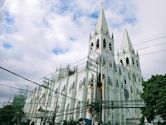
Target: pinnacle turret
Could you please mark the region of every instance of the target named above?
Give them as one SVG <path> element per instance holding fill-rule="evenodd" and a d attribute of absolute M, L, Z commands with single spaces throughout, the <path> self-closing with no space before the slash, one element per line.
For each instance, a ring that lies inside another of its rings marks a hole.
<path fill-rule="evenodd" d="M 122 51 L 128 52 L 129 51 L 133 51 L 134 50 L 129 37 L 126 27 L 123 33 L 122 44 Z"/>

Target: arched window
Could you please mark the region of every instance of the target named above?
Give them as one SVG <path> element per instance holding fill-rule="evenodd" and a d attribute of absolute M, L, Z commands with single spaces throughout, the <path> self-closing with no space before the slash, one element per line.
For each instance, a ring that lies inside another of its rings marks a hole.
<path fill-rule="evenodd" d="M 110 77 L 109 76 L 107 80 L 108 84 L 108 85 L 112 86 L 112 82 Z"/>
<path fill-rule="evenodd" d="M 109 43 L 109 47 L 110 51 L 112 51 L 112 47 L 111 43 Z"/>
<path fill-rule="evenodd" d="M 124 84 L 126 84 L 126 77 L 124 75 Z"/>
<path fill-rule="evenodd" d="M 102 79 L 105 79 L 105 74 L 103 74 L 102 77 Z"/>
<path fill-rule="evenodd" d="M 141 78 L 139 78 L 139 82 L 141 82 Z"/>
<path fill-rule="evenodd" d="M 119 88 L 119 84 L 117 79 L 116 82 L 116 87 Z"/>
<path fill-rule="evenodd" d="M 127 89 L 124 89 L 124 96 L 125 100 L 128 100 L 129 98 L 129 93 Z"/>
<path fill-rule="evenodd" d="M 109 65 L 109 67 L 112 68 L 112 62 L 110 60 Z"/>
<path fill-rule="evenodd" d="M 133 87 L 131 85 L 131 93 L 133 93 Z"/>
<path fill-rule="evenodd" d="M 139 67 L 138 61 L 136 60 L 137 67 Z"/>
<path fill-rule="evenodd" d="M 134 58 L 132 56 L 132 61 L 133 67 L 135 63 L 134 62 Z"/>
<path fill-rule="evenodd" d="M 123 66 L 123 61 L 121 60 L 120 61 L 120 62 Z"/>
<path fill-rule="evenodd" d="M 129 64 L 129 58 L 127 56 L 126 61 L 126 66 L 130 65 Z"/>
<path fill-rule="evenodd" d="M 93 47 L 93 43 L 91 43 L 91 51 Z"/>
<path fill-rule="evenodd" d="M 119 68 L 119 75 L 123 74 L 122 73 L 120 67 Z"/>
<path fill-rule="evenodd" d="M 94 78 L 92 76 L 90 79 L 91 84 L 92 83 L 93 83 Z"/>
<path fill-rule="evenodd" d="M 58 88 L 57 88 L 54 93 L 56 96 L 58 92 Z"/>
<path fill-rule="evenodd" d="M 136 81 L 136 77 L 134 73 L 133 74 L 133 80 Z"/>
<path fill-rule="evenodd" d="M 107 65 L 106 64 L 106 62 L 104 58 L 103 60 L 103 66 Z"/>
<path fill-rule="evenodd" d="M 106 48 L 106 42 L 104 38 L 103 43 L 103 48 Z"/>
<path fill-rule="evenodd" d="M 99 47 L 99 39 L 97 39 L 96 46 L 97 50 Z"/>

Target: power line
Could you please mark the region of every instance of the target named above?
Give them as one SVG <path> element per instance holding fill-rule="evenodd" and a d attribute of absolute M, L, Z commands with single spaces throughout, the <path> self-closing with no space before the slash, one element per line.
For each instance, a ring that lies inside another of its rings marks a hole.
<path fill-rule="evenodd" d="M 19 90 L 26 91 L 33 93 L 36 92 L 38 94 L 36 95 L 43 95 L 44 93 L 37 92 L 38 91 L 40 90 L 34 91 L 36 90 L 29 90 L 25 89 L 12 86 L 3 84 L 0 83 L 0 86 L 4 86 L 10 88 Z M 51 96 L 57 98 L 64 99 L 66 98 L 60 98 L 59 96 L 55 96 L 53 93 L 52 95 L 48 94 L 48 96 Z M 48 103 L 42 103 L 45 104 L 50 104 Z M 68 97 L 67 100 L 69 100 Z M 34 102 L 33 104 L 35 104 Z M 37 103 L 36 102 L 36 104 L 37 104 Z M 41 104 L 41 103 L 40 102 L 40 104 Z"/>
<path fill-rule="evenodd" d="M 2 69 L 13 74 L 13 75 L 15 75 L 25 80 L 34 83 L 35 84 L 43 87 L 48 89 L 47 87 L 39 84 L 39 83 L 33 81 L 26 78 L 11 71 L 2 67 L 0 67 Z M 139 56 L 151 55 L 150 54 L 159 53 L 159 52 L 165 52 L 166 50 L 159 50 L 159 51 L 154 51 L 154 52 L 146 53 Z M 18 90 L 24 90 L 24 91 L 28 91 L 21 88 L 12 87 L 12 88 L 18 89 Z M 157 44 L 157 45 L 163 45 L 163 44 Z M 141 48 L 141 49 L 144 49 L 144 48 Z M 73 99 L 75 99 L 74 97 Z M 77 101 L 79 101 L 78 99 Z M 150 48 L 150 47 L 147 47 Z M 165 44 L 165 43 L 164 43 Z M 2 85 L 2 84 L 1 84 Z M 3 85 L 4 86 L 4 85 Z M 6 86 L 7 86 L 7 85 Z M 9 86 L 8 86 L 9 87 Z M 10 86 L 11 87 L 11 86 Z M 54 90 L 53 90 L 54 91 Z M 33 92 L 33 91 L 32 92 Z M 59 93 L 60 94 L 60 93 Z M 64 95 L 63 95 L 64 96 Z M 66 96 L 66 95 L 65 95 Z"/>
<path fill-rule="evenodd" d="M 36 85 L 41 86 L 47 88 L 45 86 L 41 85 L 38 83 L 24 77 L 9 70 L 5 68 L 0 66 L 1 69 L 6 71 L 14 75 L 23 79 Z"/>
<path fill-rule="evenodd" d="M 85 105 L 85 106 L 73 108 L 69 110 L 66 111 L 69 112 L 77 110 L 81 110 L 81 107 L 83 109 L 87 109 L 87 105 Z M 57 110 L 57 113 L 59 113 L 59 116 L 63 114 L 60 113 L 62 113 L 66 110 L 65 109 L 63 110 Z M 28 113 L 26 114 L 33 115 L 33 114 L 37 115 L 38 113 Z M 41 112 L 39 113 L 44 113 L 45 112 Z M 48 112 L 47 111 L 47 113 L 48 113 Z"/>
<path fill-rule="evenodd" d="M 14 89 L 25 91 L 34 92 L 31 90 L 29 90 L 21 88 L 16 87 L 3 84 L 0 83 L 0 86 L 3 86 Z"/>
<path fill-rule="evenodd" d="M 60 114 L 55 117 L 57 117 L 65 115 L 73 114 L 77 114 L 78 112 L 75 111 L 81 111 L 79 112 L 84 111 L 88 110 L 86 109 L 88 108 L 85 108 L 81 110 L 74 110 L 74 112 L 67 113 L 63 114 Z"/>
<path fill-rule="evenodd" d="M 85 60 L 86 59 L 87 61 L 86 57 L 84 57 L 70 64 L 71 65 L 73 65 L 77 63 L 77 62 L 81 62 Z"/>
<path fill-rule="evenodd" d="M 165 38 L 166 37 L 166 33 L 161 34 L 157 35 L 154 37 L 141 39 L 139 40 L 134 40 L 133 43 L 144 42 L 144 41 L 148 41 L 148 39 L 155 40 L 161 38 Z"/>
<path fill-rule="evenodd" d="M 164 36 L 157 37 L 152 39 L 146 40 L 139 42 L 134 43 L 136 44 L 131 44 L 134 45 L 138 45 L 146 43 L 153 41 L 155 41 L 161 39 L 166 38 L 166 35 L 162 35 Z M 128 44 L 127 46 L 121 47 L 120 47 L 114 50 L 119 50 L 120 49 L 129 47 Z"/>
<path fill-rule="evenodd" d="M 14 71 L 11 71 L 5 68 L 0 66 L 0 69 L 4 70 L 12 74 L 25 80 L 34 84 L 45 88 L 55 92 L 56 91 L 52 89 L 38 83 L 33 81 L 18 74 L 13 72 Z M 81 101 L 77 99 L 66 95 L 59 92 L 56 92 L 59 94 L 66 97 L 77 101 L 81 102 L 83 101 Z M 86 102 L 82 102 L 84 103 L 86 103 Z"/>
<path fill-rule="evenodd" d="M 158 51 L 153 51 L 155 52 L 146 53 L 139 56 L 143 56 L 152 54 L 161 52 L 165 52 L 166 50 L 160 50 Z"/>
<path fill-rule="evenodd" d="M 7 69 L 0 66 L 0 68 L 10 73 L 12 73 L 12 74 L 24 79 L 25 80 L 33 83 L 37 85 L 41 86 L 45 88 L 48 88 L 44 86 L 39 84 L 39 83 L 33 81 L 28 79 L 13 72 Z M 158 50 L 160 51 L 156 51 L 147 53 L 140 55 L 141 56 L 148 55 L 161 52 L 165 52 L 166 50 Z M 1 84 L 0 85 L 3 86 L 4 86 L 16 89 L 26 91 L 28 91 L 22 88 L 19 88 L 12 86 Z M 32 92 L 34 91 L 32 90 L 27 90 Z M 55 90 L 55 92 L 56 92 L 56 91 Z"/>
<path fill-rule="evenodd" d="M 69 109 L 68 112 L 81 109 L 82 108 L 86 108 L 87 110 L 87 105 L 83 105 L 82 107 L 78 107 Z M 66 110 L 64 109 L 60 110 L 57 110 L 57 114 L 58 112 L 59 114 L 64 112 Z M 36 113 L 27 113 L 30 114 L 38 114 Z M 50 112 L 52 112 L 51 110 Z"/>
<path fill-rule="evenodd" d="M 136 49 L 139 51 L 140 50 L 149 48 L 158 46 L 165 45 L 166 43 L 164 42 L 165 43 L 156 44 L 154 45 L 141 48 Z"/>
<path fill-rule="evenodd" d="M 56 117 L 64 116 L 64 115 L 77 114 L 78 112 L 76 111 L 81 111 L 79 112 L 86 111 L 88 109 L 86 108 L 81 109 L 83 110 L 79 110 L 82 108 L 71 111 L 67 113 L 56 115 Z M 29 113 L 27 114 L 31 115 L 35 114 L 36 115 L 35 113 Z M 54 116 L 51 115 L 47 116 L 48 119 L 48 117 L 52 117 Z M 31 116 L 33 117 L 30 118 L 37 118 L 35 117 Z"/>
<path fill-rule="evenodd" d="M 148 49 L 149 48 L 158 46 L 165 45 L 166 43 L 159 43 L 161 44 L 156 44 L 152 46 L 145 47 L 137 49 L 137 51 L 142 50 Z M 86 57 L 82 58 L 86 61 L 81 62 L 76 65 L 75 63 L 74 67 L 75 66 L 79 65 L 80 67 L 80 63 L 82 65 L 86 63 L 87 60 Z M 119 54 L 114 54 L 114 56 L 118 55 Z M 153 51 L 152 53 L 154 53 Z M 150 51 L 150 53 L 151 53 L 151 52 Z"/>

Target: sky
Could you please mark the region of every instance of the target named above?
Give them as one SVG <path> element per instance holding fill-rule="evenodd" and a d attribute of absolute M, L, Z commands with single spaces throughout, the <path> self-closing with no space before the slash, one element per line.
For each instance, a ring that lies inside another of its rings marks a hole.
<path fill-rule="evenodd" d="M 76 61 L 86 57 L 88 53 L 88 46 L 89 36 L 92 31 L 94 31 L 101 5 L 101 0 L 95 1 L 97 0 L 0 0 L 0 66 L 7 68 L 34 81 L 41 83 L 43 76 L 48 76 L 55 71 L 57 66 L 70 64 L 78 65 L 82 62 L 75 63 Z M 140 57 L 140 61 L 142 73 L 145 80 L 156 74 L 165 74 L 166 72 L 166 28 L 166 14 L 165 16 L 166 8 L 166 0 L 103 0 L 105 13 L 109 29 L 109 32 L 114 34 L 114 40 L 116 50 L 121 47 L 122 36 L 124 28 L 126 27 L 135 50 L 138 50 Z M 33 84 L 29 83 L 2 70 L 0 70 L 0 83 L 2 84 L 9 85 L 30 90 L 34 88 Z M 19 91 L 6 87 L 0 86 L 0 104 L 8 100 L 15 95 Z M 162 51 L 157 53 L 156 51 Z"/>

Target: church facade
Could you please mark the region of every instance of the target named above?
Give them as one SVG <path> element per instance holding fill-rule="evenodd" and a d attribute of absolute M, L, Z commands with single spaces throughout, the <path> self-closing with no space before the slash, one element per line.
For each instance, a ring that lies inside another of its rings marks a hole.
<path fill-rule="evenodd" d="M 89 50 L 87 59 L 85 67 L 79 71 L 77 66 L 73 67 L 73 68 L 69 66 L 57 68 L 56 70 L 49 79 L 45 79 L 42 85 L 35 89 L 29 97 L 27 98 L 24 110 L 28 119 L 37 124 L 49 124 L 49 122 L 54 123 L 60 123 L 64 120 L 68 121 L 73 120 L 78 120 L 81 118 L 91 119 L 93 123 L 105 123 L 119 125 L 136 125 L 141 117 L 141 114 L 139 109 L 132 108 L 112 107 L 115 102 L 122 106 L 124 102 L 135 100 L 140 100 L 140 95 L 142 91 L 142 77 L 140 64 L 138 52 L 134 50 L 128 34 L 127 29 L 124 30 L 122 41 L 122 46 L 120 50 L 115 54 L 114 41 L 114 37 L 112 33 L 110 36 L 107 24 L 103 8 L 102 8 L 98 18 L 95 30 L 90 34 L 89 41 Z"/>

